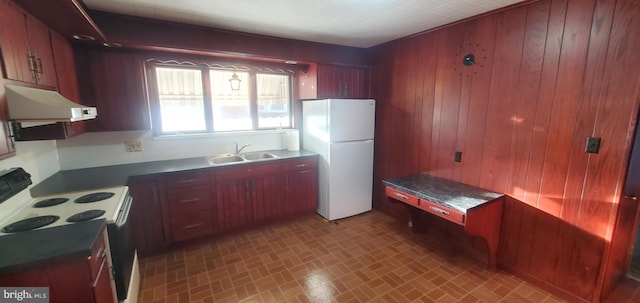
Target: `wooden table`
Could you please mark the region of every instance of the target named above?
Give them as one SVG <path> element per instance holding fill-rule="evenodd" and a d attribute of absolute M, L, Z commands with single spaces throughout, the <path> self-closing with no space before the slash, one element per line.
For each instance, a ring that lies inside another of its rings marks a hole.
<path fill-rule="evenodd" d="M 387 196 L 404 203 L 409 207 L 411 215 L 411 225 L 416 226 L 421 226 L 419 215 L 421 211 L 443 218 L 464 227 L 466 233 L 472 236 L 476 236 L 485 240 L 489 249 L 488 266 L 491 270 L 496 268 L 504 196 L 503 194 L 498 193 L 461 183 L 432 176 L 424 173 L 408 176 L 383 181 Z"/>

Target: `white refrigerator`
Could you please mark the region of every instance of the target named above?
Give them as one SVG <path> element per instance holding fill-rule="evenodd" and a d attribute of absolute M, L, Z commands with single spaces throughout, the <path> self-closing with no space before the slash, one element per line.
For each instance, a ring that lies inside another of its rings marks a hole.
<path fill-rule="evenodd" d="M 374 143 L 375 99 L 325 99 L 303 101 L 303 127 L 302 144 L 305 149 L 319 154 L 319 201 L 317 213 L 331 221 L 363 213 L 372 210 L 373 157 Z"/>

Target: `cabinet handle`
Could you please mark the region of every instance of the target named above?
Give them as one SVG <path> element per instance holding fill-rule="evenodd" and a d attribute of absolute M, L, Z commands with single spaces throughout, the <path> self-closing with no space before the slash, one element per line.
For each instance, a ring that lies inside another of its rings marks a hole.
<path fill-rule="evenodd" d="M 36 73 L 43 74 L 42 60 L 40 58 L 36 58 Z"/>
<path fill-rule="evenodd" d="M 632 201 L 637 201 L 638 197 L 637 199 L 637 196 L 633 195 L 624 195 L 624 198 L 627 199 L 634 200 Z"/>
<path fill-rule="evenodd" d="M 402 199 L 409 200 L 409 197 L 400 193 L 396 193 L 394 194 L 397 198 L 398 197 Z"/>
<path fill-rule="evenodd" d="M 96 253 L 97 258 L 104 258 L 106 255 L 106 250 L 105 252 L 104 247 L 100 247 L 100 248 L 97 254 Z"/>
<path fill-rule="evenodd" d="M 301 168 L 306 166 L 306 164 L 299 164 L 294 166 L 297 168 Z"/>
<path fill-rule="evenodd" d="M 192 203 L 196 202 L 200 200 L 200 198 L 195 198 L 191 199 L 181 200 L 178 202 L 182 204 Z"/>
<path fill-rule="evenodd" d="M 431 209 L 434 211 L 444 215 L 449 216 L 450 214 L 451 213 L 440 208 L 434 206 L 430 206 L 430 210 Z"/>
<path fill-rule="evenodd" d="M 346 81 L 344 81 L 344 85 L 343 96 L 347 96 L 348 94 L 348 82 Z"/>
<path fill-rule="evenodd" d="M 92 284 L 92 287 L 95 288 L 100 281 L 101 272 L 105 269 L 105 265 L 107 265 L 106 259 L 104 259 L 101 264 L 95 279 Z M 114 276 L 112 274 L 110 278 Z"/>
<path fill-rule="evenodd" d="M 33 82 L 37 83 L 38 81 L 37 69 L 36 64 L 36 58 L 32 51 L 30 50 L 29 49 L 27 56 L 28 64 L 30 73 L 31 73 L 33 80 Z"/>
<path fill-rule="evenodd" d="M 191 229 L 199 227 L 203 224 L 201 223 L 195 223 L 197 224 L 186 225 L 188 226 L 183 226 L 183 229 Z"/>

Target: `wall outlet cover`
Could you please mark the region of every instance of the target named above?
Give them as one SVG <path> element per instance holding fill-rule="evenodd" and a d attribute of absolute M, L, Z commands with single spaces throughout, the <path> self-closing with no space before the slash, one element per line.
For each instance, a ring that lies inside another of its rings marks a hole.
<path fill-rule="evenodd" d="M 592 153 L 597 154 L 599 151 L 600 146 L 601 142 L 601 138 L 595 137 L 587 137 L 587 140 L 585 150 L 586 153 Z"/>
<path fill-rule="evenodd" d="M 457 162 L 461 162 L 462 160 L 462 152 L 458 151 L 455 152 L 454 161 Z"/>
<path fill-rule="evenodd" d="M 144 150 L 142 140 L 128 140 L 124 142 L 125 144 L 125 148 L 127 152 L 140 152 Z"/>

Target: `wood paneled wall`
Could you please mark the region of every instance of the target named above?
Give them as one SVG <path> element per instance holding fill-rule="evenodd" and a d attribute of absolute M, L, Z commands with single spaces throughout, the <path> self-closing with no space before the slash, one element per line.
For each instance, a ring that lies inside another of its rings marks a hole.
<path fill-rule="evenodd" d="M 640 54 L 640 2 L 632 0 L 543 0 L 425 34 L 389 43 L 371 50 L 375 63 L 372 76 L 374 97 L 378 100 L 375 169 L 375 207 L 396 216 L 405 216 L 405 209 L 385 199 L 381 179 L 423 172 L 508 194 L 501 239 L 500 264 L 511 271 L 587 300 L 597 300 L 603 269 L 602 260 L 612 236 L 639 103 Z M 601 137 L 602 143 L 598 155 L 584 152 L 587 136 Z M 462 64 L 462 57 L 469 53 L 475 54 L 476 64 L 467 67 Z M 455 151 L 463 152 L 461 164 L 453 161 Z"/>

